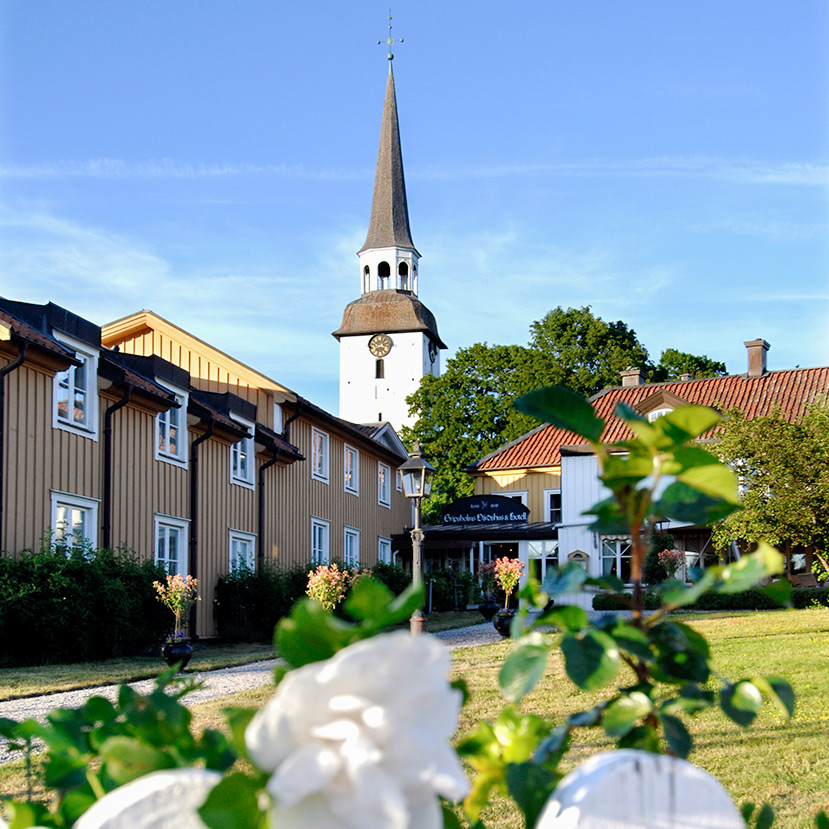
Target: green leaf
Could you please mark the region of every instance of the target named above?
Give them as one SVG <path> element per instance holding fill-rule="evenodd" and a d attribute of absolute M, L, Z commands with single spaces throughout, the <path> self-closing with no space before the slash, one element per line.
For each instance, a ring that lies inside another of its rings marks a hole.
<path fill-rule="evenodd" d="M 687 758 L 693 746 L 693 740 L 686 726 L 679 718 L 669 714 L 663 713 L 659 715 L 663 726 L 665 738 L 671 750 L 678 756 L 684 759 Z"/>
<path fill-rule="evenodd" d="M 509 654 L 505 660 L 499 673 L 499 684 L 506 699 L 512 702 L 519 702 L 538 683 L 545 673 L 549 649 L 540 635 L 536 634 L 525 638 Z"/>
<path fill-rule="evenodd" d="M 829 818 L 825 811 L 820 811 L 815 817 L 815 827 L 818 829 L 829 829 Z"/>
<path fill-rule="evenodd" d="M 784 578 L 781 578 L 774 581 L 770 584 L 759 588 L 764 594 L 777 603 L 782 606 L 791 606 L 791 601 L 793 588 L 791 582 Z"/>
<path fill-rule="evenodd" d="M 570 431 L 594 443 L 600 440 L 604 427 L 604 421 L 596 415 L 592 405 L 581 395 L 563 386 L 549 386 L 529 393 L 515 401 L 514 406 L 519 412 Z"/>
<path fill-rule="evenodd" d="M 744 822 L 748 825 L 755 808 L 754 804 L 749 802 L 745 802 L 740 808 L 740 812 Z"/>
<path fill-rule="evenodd" d="M 542 591 L 550 595 L 557 595 L 563 593 L 579 592 L 587 577 L 587 573 L 584 567 L 575 562 L 570 562 L 565 566 L 556 568 L 545 577 L 542 587 Z"/>
<path fill-rule="evenodd" d="M 646 662 L 653 661 L 654 655 L 648 637 L 643 631 L 618 620 L 615 625 L 607 631 L 620 649 Z"/>
<path fill-rule="evenodd" d="M 108 739 L 101 746 L 100 753 L 103 761 L 106 765 L 106 771 L 115 782 L 122 785 L 154 771 L 176 767 L 176 764 L 167 752 L 153 747 L 136 739 L 124 736 L 116 736 Z"/>
<path fill-rule="evenodd" d="M 658 754 L 662 752 L 659 736 L 656 729 L 651 724 L 645 724 L 634 727 L 617 741 L 617 747 L 621 749 L 627 748 L 640 750 Z"/>
<path fill-rule="evenodd" d="M 557 726 L 544 740 L 542 740 L 538 745 L 533 755 L 533 760 L 537 763 L 546 765 L 549 761 L 551 765 L 556 766 L 561 758 L 568 749 L 570 741 L 570 725 Z"/>
<path fill-rule="evenodd" d="M 604 460 L 602 472 L 602 480 L 615 491 L 617 484 L 628 482 L 637 482 L 646 478 L 654 472 L 654 461 L 651 455 L 636 454 L 632 453 L 611 455 Z"/>
<path fill-rule="evenodd" d="M 530 827 L 534 826 L 541 811 L 557 783 L 557 777 L 549 771 L 532 762 L 514 763 L 507 766 L 506 773 L 506 780 L 510 796 L 515 800 L 525 817 L 526 826 Z"/>
<path fill-rule="evenodd" d="M 585 580 L 585 585 L 597 587 L 601 589 L 608 590 L 618 593 L 624 592 L 626 586 L 624 581 L 612 574 L 607 574 L 600 577 L 590 577 Z"/>
<path fill-rule="evenodd" d="M 653 504 L 653 512 L 657 516 L 695 524 L 707 524 L 724 518 L 741 508 L 739 506 L 724 499 L 712 497 L 701 492 L 687 483 L 680 481 L 674 481 L 663 491 L 661 497 Z"/>
<path fill-rule="evenodd" d="M 83 715 L 89 723 L 101 722 L 106 723 L 114 720 L 117 716 L 117 712 L 114 705 L 108 699 L 99 696 L 95 696 L 88 699 L 81 708 Z"/>
<path fill-rule="evenodd" d="M 762 579 L 782 573 L 784 569 L 784 560 L 782 555 L 775 549 L 765 542 L 760 542 L 756 551 L 725 567 L 719 572 L 720 582 L 715 588 L 713 592 L 727 594 L 741 592 L 753 586 Z"/>
<path fill-rule="evenodd" d="M 670 412 L 656 420 L 653 425 L 667 435 L 676 436 L 677 442 L 683 442 L 689 438 L 696 438 L 708 431 L 720 422 L 721 416 L 714 410 L 705 406 L 689 405 L 675 408 Z"/>
<path fill-rule="evenodd" d="M 379 610 L 386 607 L 394 601 L 394 595 L 388 587 L 380 582 L 369 577 L 363 577 L 355 584 L 343 606 L 344 612 L 352 618 L 360 620 L 369 620 L 377 616 Z"/>
<path fill-rule="evenodd" d="M 595 515 L 596 519 L 587 527 L 590 531 L 605 534 L 622 534 L 630 532 L 628 518 L 622 512 L 618 503 L 611 497 L 597 503 L 589 509 L 584 511 L 583 515 Z"/>
<path fill-rule="evenodd" d="M 648 420 L 644 417 L 635 409 L 623 401 L 621 401 L 616 404 L 614 411 L 615 416 L 625 421 L 628 425 L 635 424 L 642 424 L 652 428 Z"/>
<path fill-rule="evenodd" d="M 441 806 L 443 821 L 443 829 L 464 829 L 464 826 L 460 819 L 456 814 L 453 805 L 442 799 L 441 800 Z"/>
<path fill-rule="evenodd" d="M 50 819 L 48 808 L 44 804 L 36 803 L 27 803 L 15 801 L 10 801 L 3 804 L 10 814 L 9 829 L 25 829 L 28 827 L 55 825 Z"/>
<path fill-rule="evenodd" d="M 325 611 L 320 604 L 309 599 L 300 599 L 292 608 L 290 616 L 281 620 L 277 625 L 275 637 L 275 644 L 279 653 L 291 666 L 296 667 L 328 659 L 352 641 L 354 635 L 353 628 Z"/>
<path fill-rule="evenodd" d="M 698 600 L 700 596 L 707 592 L 716 581 L 716 571 L 708 568 L 697 582 L 688 587 L 679 582 L 672 582 L 670 587 L 664 590 L 662 596 L 663 604 L 671 606 L 680 607 L 692 604 Z"/>
<path fill-rule="evenodd" d="M 772 807 L 767 803 L 762 805 L 762 807 L 756 819 L 755 825 L 756 829 L 771 829 L 775 820 L 775 815 Z"/>
<path fill-rule="evenodd" d="M 550 611 L 541 614 L 536 620 L 535 624 L 540 625 L 552 625 L 560 629 L 567 630 L 579 630 L 583 629 L 589 625 L 589 621 L 586 612 L 581 608 L 575 605 L 554 606 Z"/>
<path fill-rule="evenodd" d="M 561 646 L 565 661 L 565 669 L 568 676 L 581 690 L 593 690 L 611 682 L 617 674 L 620 660 L 618 648 L 611 637 L 600 631 L 588 631 L 584 633 L 566 633 L 562 639 Z"/>
<path fill-rule="evenodd" d="M 202 806 L 198 809 L 198 813 L 204 823 L 211 829 L 257 829 L 261 824 L 261 814 L 258 803 L 258 784 L 242 772 L 236 772 L 225 777 L 211 790 Z"/>
<path fill-rule="evenodd" d="M 764 676 L 762 677 L 753 677 L 751 681 L 760 691 L 766 697 L 776 706 L 781 714 L 788 719 L 794 714 L 796 701 L 792 686 L 785 680 L 776 676 Z"/>
<path fill-rule="evenodd" d="M 720 706 L 725 714 L 736 723 L 743 727 L 748 727 L 755 719 L 762 704 L 762 698 L 759 688 L 748 680 L 742 680 L 734 684 L 729 683 L 720 691 Z"/>
<path fill-rule="evenodd" d="M 677 480 L 684 483 L 705 494 L 714 498 L 721 499 L 729 504 L 740 506 L 741 502 L 739 498 L 736 475 L 731 469 L 712 457 L 713 461 L 710 465 L 696 466 L 677 474 Z"/>
<path fill-rule="evenodd" d="M 606 734 L 610 737 L 617 738 L 626 734 L 642 719 L 653 710 L 653 703 L 647 695 L 641 692 L 635 691 L 629 694 L 621 696 L 611 702 L 607 707 L 602 718 L 602 725 Z"/>

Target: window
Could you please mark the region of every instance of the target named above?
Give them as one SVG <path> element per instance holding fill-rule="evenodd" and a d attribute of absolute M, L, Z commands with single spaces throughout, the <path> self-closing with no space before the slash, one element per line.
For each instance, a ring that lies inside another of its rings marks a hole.
<path fill-rule="evenodd" d="M 344 450 L 344 490 L 356 495 L 359 494 L 359 451 L 349 445 L 345 445 Z"/>
<path fill-rule="evenodd" d="M 531 576 L 543 582 L 548 572 L 558 565 L 558 553 L 559 541 L 552 539 L 543 541 L 528 541 L 528 571 Z"/>
<path fill-rule="evenodd" d="M 400 289 L 405 291 L 409 290 L 408 267 L 407 263 L 401 262 L 398 267 L 399 281 L 399 285 Z"/>
<path fill-rule="evenodd" d="M 602 574 L 616 576 L 626 583 L 631 581 L 631 543 L 629 539 L 612 539 L 604 538 L 602 542 Z"/>
<path fill-rule="evenodd" d="M 674 410 L 670 407 L 662 407 L 653 410 L 647 413 L 647 418 L 649 422 L 653 422 L 660 417 L 669 413 Z"/>
<path fill-rule="evenodd" d="M 256 566 L 256 560 L 255 545 L 256 535 L 240 531 L 229 530 L 229 563 L 231 572 L 243 570 L 251 572 L 255 572 Z"/>
<path fill-rule="evenodd" d="M 527 507 L 527 497 L 528 493 L 527 489 L 522 491 L 503 491 L 492 494 L 510 498 L 517 501 Z"/>
<path fill-rule="evenodd" d="M 188 566 L 187 552 L 188 536 L 188 522 L 184 519 L 162 515 L 155 515 L 155 563 L 163 567 L 167 573 L 186 575 Z"/>
<path fill-rule="evenodd" d="M 312 427 L 312 455 L 311 472 L 312 478 L 328 483 L 329 481 L 329 436 L 325 433 L 317 429 Z"/>
<path fill-rule="evenodd" d="M 375 379 L 385 379 L 384 362 L 383 358 L 377 358 L 375 366 Z"/>
<path fill-rule="evenodd" d="M 53 491 L 51 495 L 51 513 L 52 517 L 51 528 L 53 533 L 55 549 L 67 553 L 74 549 L 93 548 L 97 547 L 97 536 L 98 522 L 97 518 L 98 504 L 97 500 L 60 492 Z"/>
<path fill-rule="evenodd" d="M 254 441 L 252 437 L 246 437 L 232 444 L 230 452 L 231 482 L 252 488 L 254 480 Z"/>
<path fill-rule="evenodd" d="M 156 459 L 186 466 L 187 462 L 187 408 L 188 396 L 179 392 L 166 384 L 160 383 L 174 394 L 179 408 L 174 407 L 157 415 L 155 423 L 155 430 L 156 444 L 155 455 Z"/>
<path fill-rule="evenodd" d="M 383 506 L 390 507 L 390 467 L 382 463 L 378 463 L 378 503 Z"/>
<path fill-rule="evenodd" d="M 53 426 L 95 438 L 97 430 L 97 353 L 94 349 L 87 347 L 71 338 L 56 333 L 56 338 L 73 350 L 77 359 L 81 361 L 81 365 L 72 367 L 55 375 L 53 383 L 54 408 L 53 413 Z"/>
<path fill-rule="evenodd" d="M 562 523 L 562 498 L 560 489 L 544 489 L 545 507 L 545 521 L 552 523 Z"/>
<path fill-rule="evenodd" d="M 404 491 L 403 490 L 402 481 L 402 474 L 399 468 L 396 472 L 396 490 L 400 492 Z"/>
<path fill-rule="evenodd" d="M 311 555 L 312 563 L 316 565 L 329 563 L 329 537 L 330 525 L 328 521 L 318 518 L 312 517 L 311 522 Z"/>
<path fill-rule="evenodd" d="M 283 431 L 283 414 L 282 405 L 278 403 L 273 403 L 273 431 L 281 435 Z"/>
<path fill-rule="evenodd" d="M 388 262 L 383 261 L 378 264 L 378 286 L 380 290 L 386 289 L 390 287 L 390 267 Z"/>
<path fill-rule="evenodd" d="M 359 568 L 359 554 L 360 530 L 350 527 L 344 527 L 344 555 L 343 560 L 346 567 L 355 569 Z"/>
<path fill-rule="evenodd" d="M 378 562 L 391 563 L 392 551 L 392 542 L 390 538 L 382 537 L 378 537 Z"/>

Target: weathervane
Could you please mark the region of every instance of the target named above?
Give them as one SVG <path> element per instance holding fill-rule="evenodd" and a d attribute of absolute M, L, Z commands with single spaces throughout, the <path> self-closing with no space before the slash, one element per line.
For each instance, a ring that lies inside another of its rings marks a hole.
<path fill-rule="evenodd" d="M 396 41 L 391 35 L 392 25 L 391 20 L 392 22 L 391 8 L 389 8 L 389 14 L 388 18 L 389 22 L 388 28 L 389 32 L 389 36 L 386 40 L 389 50 L 387 56 L 389 63 L 389 72 L 392 73 L 392 63 L 394 56 L 391 50 L 394 42 L 402 43 L 405 39 L 401 38 Z M 377 43 L 380 44 L 384 41 L 378 40 Z"/>

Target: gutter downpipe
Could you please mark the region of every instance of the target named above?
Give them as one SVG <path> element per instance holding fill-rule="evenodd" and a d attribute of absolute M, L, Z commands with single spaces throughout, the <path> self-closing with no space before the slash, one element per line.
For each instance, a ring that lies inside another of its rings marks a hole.
<path fill-rule="evenodd" d="M 3 527 L 3 510 L 5 491 L 5 392 L 5 377 L 22 365 L 26 358 L 29 343 L 23 342 L 19 347 L 19 353 L 15 359 L 0 370 L 0 549 L 4 548 L 2 535 Z"/>
<path fill-rule="evenodd" d="M 105 410 L 104 427 L 104 458 L 103 481 L 103 513 L 102 540 L 104 549 L 111 549 L 112 487 L 112 421 L 114 413 L 128 404 L 131 398 L 132 387 L 127 387 L 123 397 Z"/>
<path fill-rule="evenodd" d="M 290 441 L 290 426 L 301 414 L 303 410 L 303 403 L 298 401 L 296 411 L 291 416 L 283 425 L 283 429 L 282 436 L 286 441 Z"/>
<path fill-rule="evenodd" d="M 198 567 L 198 471 L 199 445 L 214 435 L 215 421 L 211 419 L 208 423 L 206 432 L 192 441 L 190 448 L 190 524 L 189 547 L 189 563 L 188 570 L 190 575 L 197 577 Z M 189 620 L 189 626 L 190 638 L 198 640 L 196 607 L 195 603 L 190 611 Z"/>
<path fill-rule="evenodd" d="M 277 463 L 280 457 L 279 449 L 273 449 L 274 453 L 272 458 L 260 466 L 258 476 L 258 518 L 257 571 L 262 573 L 265 559 L 264 554 L 264 532 L 265 520 L 264 516 L 265 504 L 265 470 Z"/>

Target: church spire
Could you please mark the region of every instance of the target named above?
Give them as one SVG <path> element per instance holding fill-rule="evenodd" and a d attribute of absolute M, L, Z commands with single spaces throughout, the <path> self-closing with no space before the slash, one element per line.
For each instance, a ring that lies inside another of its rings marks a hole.
<path fill-rule="evenodd" d="M 367 237 L 364 244 L 358 253 L 377 248 L 403 248 L 417 252 L 411 240 L 398 120 L 395 87 L 390 58 L 389 62 L 390 70 L 387 80 L 371 214 Z"/>

